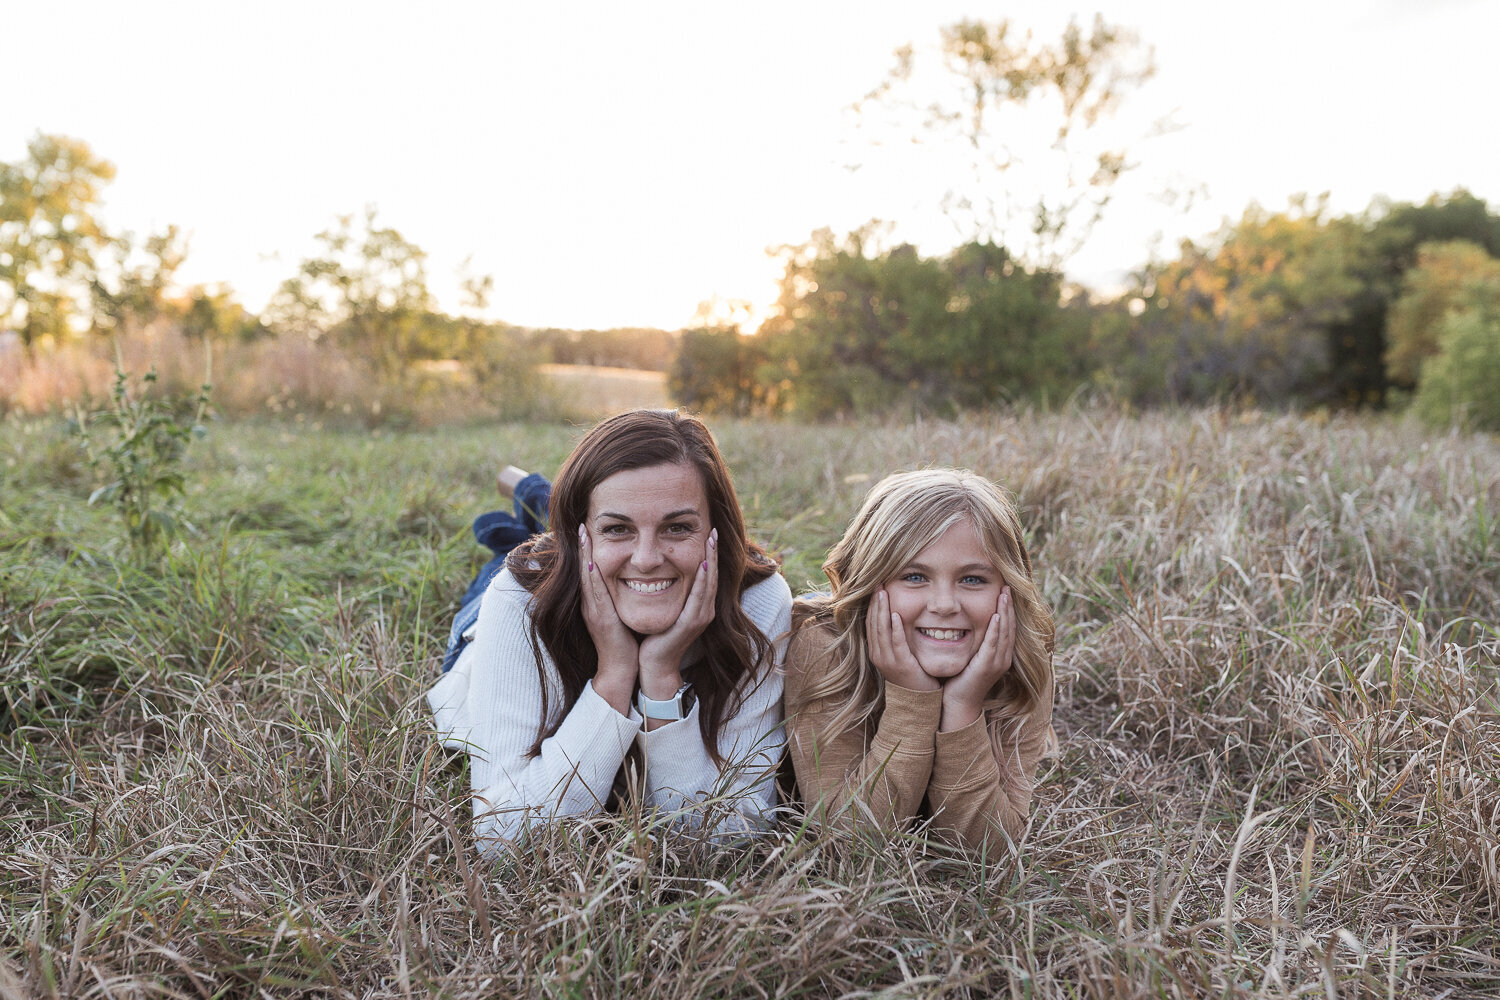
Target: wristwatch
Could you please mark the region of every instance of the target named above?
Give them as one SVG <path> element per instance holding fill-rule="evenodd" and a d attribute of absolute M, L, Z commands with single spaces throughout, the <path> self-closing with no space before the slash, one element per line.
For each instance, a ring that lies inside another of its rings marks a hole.
<path fill-rule="evenodd" d="M 638 691 L 636 699 L 636 708 L 645 719 L 664 720 L 680 720 L 686 718 L 696 701 L 690 683 L 684 683 L 671 699 L 663 700 L 654 700 L 647 697 L 644 691 Z"/>

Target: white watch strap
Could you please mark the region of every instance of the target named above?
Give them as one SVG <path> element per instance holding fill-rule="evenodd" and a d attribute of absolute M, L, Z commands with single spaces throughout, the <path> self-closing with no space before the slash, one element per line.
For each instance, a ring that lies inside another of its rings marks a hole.
<path fill-rule="evenodd" d="M 658 720 L 680 720 L 685 718 L 690 710 L 692 701 L 690 697 L 691 685 L 685 682 L 670 699 L 658 701 L 648 698 L 643 691 L 637 692 L 636 703 L 637 710 L 644 718 Z"/>

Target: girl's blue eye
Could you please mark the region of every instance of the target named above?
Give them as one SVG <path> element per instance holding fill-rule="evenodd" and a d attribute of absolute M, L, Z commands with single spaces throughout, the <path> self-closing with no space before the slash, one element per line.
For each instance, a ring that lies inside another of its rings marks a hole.
<path fill-rule="evenodd" d="M 975 575 L 967 575 L 961 579 L 961 583 L 972 586 L 983 586 L 988 582 L 985 578 Z"/>
<path fill-rule="evenodd" d="M 902 575 L 900 579 L 904 582 L 915 583 L 925 582 L 925 578 L 921 573 L 911 572 Z"/>

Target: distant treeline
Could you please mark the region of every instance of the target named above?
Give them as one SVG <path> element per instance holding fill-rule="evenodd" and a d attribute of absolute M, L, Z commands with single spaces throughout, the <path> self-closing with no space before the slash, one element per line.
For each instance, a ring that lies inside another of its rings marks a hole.
<path fill-rule="evenodd" d="M 1419 203 L 1377 203 L 1361 214 L 1331 216 L 1324 201 L 1295 200 L 1285 212 L 1253 208 L 1202 245 L 1185 241 L 1177 258 L 1141 269 L 1127 293 L 1102 301 L 1050 271 L 1026 269 L 1002 247 L 974 242 L 937 257 L 923 257 L 910 245 L 880 247 L 875 227 L 838 239 L 826 231 L 789 253 L 777 313 L 749 337 L 729 327 L 685 331 L 668 382 L 677 399 L 694 408 L 739 414 L 794 413 L 812 417 L 857 416 L 900 409 L 941 413 L 1010 401 L 1055 402 L 1080 390 L 1097 390 L 1140 406 L 1225 402 L 1259 405 L 1379 408 L 1411 399 L 1431 418 L 1500 427 L 1500 217 L 1480 199 L 1461 191 Z"/>
<path fill-rule="evenodd" d="M 428 288 L 425 253 L 367 212 L 338 218 L 258 317 L 221 286 L 180 287 L 174 278 L 187 250 L 175 227 L 143 239 L 104 230 L 93 213 L 113 169 L 77 140 L 42 135 L 18 164 L 0 164 L 0 351 L 23 362 L 0 364 L 0 410 L 53 408 L 107 385 L 106 375 L 57 361 L 65 354 L 107 354 L 87 346 L 109 333 L 115 344 L 154 343 L 154 351 L 125 350 L 121 356 L 156 358 L 215 346 L 217 404 L 227 412 L 350 413 L 385 419 L 416 408 L 461 418 L 530 417 L 567 411 L 535 369 L 543 362 L 665 370 L 674 399 L 699 411 L 821 419 L 899 412 L 940 414 L 1013 402 L 1052 404 L 1091 391 L 1138 407 L 1223 402 L 1255 405 L 1380 408 L 1412 402 L 1433 422 L 1500 428 L 1500 215 L 1463 190 L 1418 204 L 1378 202 L 1362 213 L 1333 216 L 1323 200 L 1298 199 L 1279 213 L 1254 207 L 1204 243 L 1183 242 L 1175 258 L 1142 268 L 1124 293 L 1103 300 L 1052 270 L 1028 266 L 1000 245 L 975 241 L 940 256 L 923 256 L 909 245 L 883 245 L 878 225 L 839 238 L 825 230 L 785 252 L 778 306 L 757 330 L 706 324 L 691 329 L 527 330 L 485 318 L 492 279 L 466 275 L 461 315 L 439 311 Z"/>

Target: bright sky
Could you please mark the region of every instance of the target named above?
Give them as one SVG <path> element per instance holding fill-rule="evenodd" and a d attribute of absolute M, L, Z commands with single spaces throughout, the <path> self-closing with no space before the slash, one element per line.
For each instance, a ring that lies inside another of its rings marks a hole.
<path fill-rule="evenodd" d="M 18 89 L 0 109 L 0 160 L 18 160 L 36 130 L 79 136 L 119 168 L 102 213 L 109 224 L 141 233 L 176 222 L 192 235 L 185 282 L 227 281 L 257 311 L 337 215 L 377 205 L 380 220 L 425 249 L 441 306 L 458 309 L 455 273 L 465 257 L 497 282 L 490 315 L 527 326 L 683 326 L 711 295 L 770 306 L 778 271 L 766 248 L 805 241 L 819 226 L 843 233 L 879 217 L 928 252 L 942 252 L 954 231 L 934 207 L 947 182 L 905 152 L 869 147 L 846 108 L 882 79 L 898 45 L 935 43 L 940 24 L 1007 14 L 1045 40 L 1057 37 L 1070 11 L 943 0 L 806 0 L 532 3 L 504 0 L 206 3 L 201 0 L 80 0 L 4 5 L 7 73 Z M 1135 29 L 1155 50 L 1159 75 L 1126 106 L 1139 122 L 1170 113 L 1186 128 L 1135 148 L 1139 168 L 1123 182 L 1113 211 L 1069 268 L 1075 277 L 1102 287 L 1184 236 L 1202 237 L 1255 201 L 1279 209 L 1293 193 L 1330 191 L 1336 212 L 1362 210 L 1377 193 L 1412 201 L 1461 186 L 1500 204 L 1500 132 L 1491 123 L 1500 4 L 1490 0 L 1267 0 L 1249 5 L 1177 0 L 1103 0 L 1075 11 Z M 1165 184 L 1206 193 L 1187 214 L 1152 198 Z"/>

